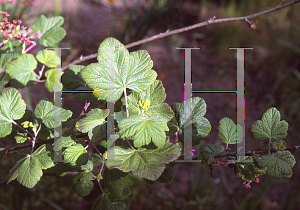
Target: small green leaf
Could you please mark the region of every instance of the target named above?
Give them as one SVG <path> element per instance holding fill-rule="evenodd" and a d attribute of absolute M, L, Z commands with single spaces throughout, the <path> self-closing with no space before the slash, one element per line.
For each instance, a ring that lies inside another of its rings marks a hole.
<path fill-rule="evenodd" d="M 168 130 L 167 122 L 163 119 L 154 117 L 150 117 L 139 115 L 135 115 L 121 121 L 119 124 L 120 132 L 120 137 L 126 137 L 130 138 L 133 137 L 135 147 L 141 147 L 141 146 L 150 144 L 151 140 L 158 148 L 162 148 L 163 147 L 165 143 L 166 135 L 165 131 L 169 131 Z"/>
<path fill-rule="evenodd" d="M 31 155 L 28 155 L 25 157 L 19 160 L 15 165 L 10 171 L 8 175 L 8 179 L 7 183 L 11 182 L 12 180 L 17 179 L 18 182 L 24 186 L 29 188 L 33 188 L 37 183 L 39 181 L 43 174 L 42 169 L 46 169 L 50 168 L 54 166 L 51 156 L 51 146 L 45 144 L 41 146 Z"/>
<path fill-rule="evenodd" d="M 51 146 L 48 144 L 43 144 L 37 149 L 36 149 L 32 155 L 32 156 L 37 158 L 41 164 L 41 168 L 45 170 L 46 169 L 50 168 L 54 166 L 53 160 L 53 152 Z"/>
<path fill-rule="evenodd" d="M 275 108 L 270 108 L 263 114 L 262 119 L 263 120 L 258 120 L 253 123 L 251 127 L 251 131 L 253 132 L 253 136 L 257 139 L 259 139 L 263 140 L 272 137 L 270 138 L 279 139 L 277 140 L 283 139 L 287 136 L 288 124 L 285 120 L 280 121 L 280 112 Z"/>
<path fill-rule="evenodd" d="M 153 149 L 139 148 L 138 150 L 134 150 L 130 148 L 126 149 L 118 146 L 115 147 L 115 155 L 114 160 L 109 159 L 105 162 L 106 166 L 110 169 L 117 168 L 125 172 L 131 172 L 135 175 L 141 178 L 145 178 L 154 181 L 158 179 L 158 178 L 163 172 L 167 164 L 177 159 L 180 155 L 180 150 L 176 146 L 171 143 L 166 141 L 165 145 L 161 148 Z"/>
<path fill-rule="evenodd" d="M 92 205 L 92 210 L 126 210 L 126 204 L 122 202 L 118 201 L 114 201 L 114 202 L 109 199 L 109 194 L 105 194 L 107 193 L 103 194 L 102 194 L 95 199 Z"/>
<path fill-rule="evenodd" d="M 246 182 L 253 181 L 254 181 L 256 176 L 258 175 L 253 171 L 253 167 L 256 167 L 253 164 L 251 165 L 246 165 L 242 166 L 238 165 L 235 167 L 235 171 L 234 171 L 237 177 L 241 178 L 243 180 L 248 181 Z"/>
<path fill-rule="evenodd" d="M 54 115 L 60 113 L 63 115 L 60 115 L 61 119 L 61 122 L 65 122 L 69 118 L 72 116 L 72 112 L 70 110 L 66 110 L 62 108 L 58 107 L 55 107 L 52 102 L 45 100 L 41 100 L 37 105 L 34 111 L 34 113 L 37 118 L 41 118 L 44 124 L 49 128 L 54 128 L 58 126 L 59 126 L 59 124 L 55 124 L 54 117 L 56 116 Z"/>
<path fill-rule="evenodd" d="M 80 72 L 85 66 L 77 65 L 69 65 L 69 67 L 71 70 L 65 72 L 62 76 L 62 82 L 66 89 L 69 90 L 73 90 L 80 87 L 84 86 L 86 84 L 84 80 L 82 78 Z"/>
<path fill-rule="evenodd" d="M 58 77 L 60 78 L 60 76 L 64 73 L 60 71 L 55 71 L 55 69 L 50 69 L 45 72 L 45 76 L 47 79 L 45 83 L 45 87 L 47 88 L 49 92 L 54 92 L 55 82 L 56 73 L 58 74 L 62 74 Z M 58 87 L 61 91 L 62 89 L 62 85 L 59 81 L 59 87 Z"/>
<path fill-rule="evenodd" d="M 16 58 L 20 57 L 22 55 L 23 45 L 23 44 L 18 41 L 8 41 L 7 43 L 3 45 L 0 49 L 0 67 L 3 68 L 5 64 L 6 64 L 13 59 Z M 0 36 L 2 36 L 3 38 L 2 32 Z"/>
<path fill-rule="evenodd" d="M 46 47 L 52 47 L 57 43 L 61 41 L 65 36 L 66 35 L 66 31 L 61 27 L 60 27 L 64 22 L 64 18 L 60 16 L 53 17 L 49 18 L 47 18 L 43 15 L 42 15 L 29 27 L 32 29 L 32 33 L 28 34 L 30 36 L 34 34 L 39 31 L 40 31 L 42 35 L 39 40 L 40 44 Z"/>
<path fill-rule="evenodd" d="M 36 59 L 40 62 L 44 64 L 50 68 L 54 68 L 55 67 L 61 62 L 61 58 L 60 58 L 56 56 L 55 55 L 55 51 L 51 50 L 44 49 L 44 50 L 39 51 L 36 56 Z"/>
<path fill-rule="evenodd" d="M 164 171 L 161 175 L 157 180 L 158 182 L 163 183 L 168 183 L 172 181 L 173 179 L 174 174 L 173 173 L 173 167 L 169 166 L 171 165 L 170 164 L 166 165 L 166 167 Z"/>
<path fill-rule="evenodd" d="M 9 63 L 6 67 L 6 73 L 8 73 L 11 78 L 10 83 L 12 86 L 18 89 L 22 88 L 26 86 L 30 86 L 34 84 L 35 81 L 36 83 L 37 78 L 34 72 L 37 66 L 37 62 L 33 55 L 24 53 L 22 55 L 15 60 Z"/>
<path fill-rule="evenodd" d="M 15 165 L 10 171 L 8 175 L 8 179 L 7 183 L 11 182 L 12 180 L 17 179 L 18 182 L 24 186 L 29 188 L 33 188 L 35 186 L 42 176 L 42 168 L 41 164 L 38 159 L 38 158 L 28 155 L 27 156 L 19 160 Z"/>
<path fill-rule="evenodd" d="M 145 91 L 137 93 L 139 92 L 132 92 L 128 97 L 128 105 L 129 115 L 133 115 L 140 114 L 150 117 L 162 118 L 163 119 L 168 122 L 169 121 L 173 118 L 174 114 L 171 108 L 168 104 L 164 103 L 163 103 L 166 97 L 165 89 L 163 87 L 161 81 L 155 80 Z M 126 105 L 124 97 L 122 100 L 122 105 Z"/>
<path fill-rule="evenodd" d="M 86 117 L 80 120 L 76 123 L 76 129 L 81 132 L 84 133 L 88 133 L 89 137 L 92 141 L 96 141 L 101 139 L 104 136 L 106 136 L 106 123 L 105 119 L 108 115 L 109 114 L 109 110 L 107 109 L 106 111 L 96 108 L 94 109 L 93 109 L 88 113 L 87 113 Z"/>
<path fill-rule="evenodd" d="M 91 158 L 91 160 L 95 166 L 98 166 L 103 163 L 103 160 L 101 156 L 100 155 L 96 153 L 92 153 Z"/>
<path fill-rule="evenodd" d="M 16 135 L 15 138 L 17 143 L 24 143 L 27 139 L 27 133 L 20 133 Z"/>
<path fill-rule="evenodd" d="M 294 156 L 288 151 L 280 151 L 274 156 L 264 156 L 259 159 L 254 160 L 255 164 L 256 165 L 260 168 L 264 168 L 267 167 L 266 173 L 275 179 L 279 180 L 283 177 L 288 178 L 292 176 L 292 168 L 296 162 Z"/>
<path fill-rule="evenodd" d="M 85 170 L 87 172 L 92 172 L 92 171 L 94 167 L 94 165 L 92 161 L 90 160 L 88 160 L 87 164 L 79 166 L 81 167 L 81 170 Z"/>
<path fill-rule="evenodd" d="M 296 162 L 295 158 L 291 153 L 290 151 L 278 151 L 276 155 L 275 156 L 275 157 L 280 158 L 280 159 L 285 161 L 286 162 L 291 166 L 289 167 L 294 167 L 294 166 Z"/>
<path fill-rule="evenodd" d="M 218 130 L 219 130 L 218 135 L 220 141 L 226 144 L 234 144 L 241 143 L 243 139 L 243 129 L 241 125 L 237 124 L 236 124 L 230 119 L 226 117 L 220 120 Z"/>
<path fill-rule="evenodd" d="M 78 165 L 83 165 L 87 163 L 88 161 L 88 157 L 89 157 L 86 149 L 80 144 L 76 144 L 74 145 L 69 147 L 65 150 L 63 154 L 64 154 L 64 159 L 68 162 L 70 162 L 73 166 Z"/>
<path fill-rule="evenodd" d="M 73 187 L 80 195 L 85 196 L 89 194 L 92 190 L 94 186 L 93 182 L 89 180 L 93 178 L 93 176 L 92 172 L 81 172 L 79 173 L 73 177 Z"/>
<path fill-rule="evenodd" d="M 271 151 L 272 149 L 281 150 L 285 150 L 287 145 L 285 141 L 281 140 L 275 140 L 271 142 Z M 266 150 L 268 150 L 269 145 L 268 144 Z"/>
<path fill-rule="evenodd" d="M 12 131 L 12 122 L 15 120 L 21 119 L 25 113 L 26 105 L 26 104 L 23 99 L 22 101 L 21 95 L 16 89 L 12 88 L 11 88 L 4 93 L 0 99 L 0 105 L 1 103 L 0 110 L 0 138 L 9 135 Z"/>
<path fill-rule="evenodd" d="M 3 93 L 5 85 L 9 82 L 10 78 L 10 76 L 5 72 L 0 72 L 0 97 Z"/>
<path fill-rule="evenodd" d="M 185 118 L 191 119 L 192 127 L 192 136 L 187 138 L 192 138 L 192 146 L 199 144 L 202 139 L 206 136 L 207 136 L 211 129 L 211 126 L 209 122 L 204 116 L 206 112 L 206 104 L 204 100 L 198 97 L 193 97 L 192 100 L 190 112 L 191 110 L 190 116 L 186 116 L 184 102 L 182 103 L 175 103 L 171 106 L 175 114 L 175 116 L 168 124 L 172 131 L 171 135 L 172 134 L 176 133 L 178 130 L 178 137 L 181 142 L 184 143 L 184 129 L 188 126 L 185 122 Z"/>
<path fill-rule="evenodd" d="M 224 147 L 220 145 L 208 144 L 204 144 L 206 145 L 202 145 L 199 149 L 198 155 L 198 159 L 202 161 L 200 162 L 203 164 L 207 164 L 207 165 L 211 164 L 212 160 L 214 159 L 214 155 L 217 153 L 220 153 L 224 151 Z"/>
<path fill-rule="evenodd" d="M 53 144 L 53 150 L 56 151 L 63 150 L 61 149 L 66 148 L 75 144 L 76 144 L 75 139 L 76 141 L 76 131 L 72 130 L 66 130 L 63 134 L 61 140 L 61 142 L 58 141 L 60 140 L 56 140 Z"/>
<path fill-rule="evenodd" d="M 110 170 L 105 170 L 104 173 L 104 181 L 105 185 L 110 192 L 112 196 L 116 199 L 121 199 L 122 197 L 122 193 L 124 189 L 126 186 L 130 186 L 133 184 L 141 181 L 141 178 L 136 177 L 138 176 L 131 175 L 133 174 L 123 172 L 117 169 L 112 169 Z"/>

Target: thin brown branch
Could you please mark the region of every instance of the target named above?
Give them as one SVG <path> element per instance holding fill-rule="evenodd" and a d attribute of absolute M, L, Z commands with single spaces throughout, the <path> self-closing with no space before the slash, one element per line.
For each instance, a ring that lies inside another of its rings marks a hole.
<path fill-rule="evenodd" d="M 295 4 L 300 2 L 300 0 L 296 0 L 289 3 L 283 4 L 283 0 L 280 4 L 273 8 L 265 11 L 246 16 L 240 17 L 227 18 L 217 19 L 212 19 L 212 18 L 206 21 L 196 24 L 182 28 L 170 31 L 166 31 L 165 33 L 161 33 L 157 35 L 137 41 L 129 44 L 124 47 L 129 48 L 139 45 L 159 39 L 175 34 L 176 34 L 188 31 L 194 29 L 202 27 L 207 25 L 226 22 L 239 21 L 245 21 L 249 23 L 248 19 L 254 18 L 263 15 L 288 7 Z M 90 59 L 96 58 L 97 57 L 97 53 L 86 56 L 82 56 L 78 59 L 71 63 L 69 63 L 74 65 Z M 62 68 L 62 72 L 68 68 L 68 65 Z"/>
<path fill-rule="evenodd" d="M 258 154 L 260 155 L 264 154 L 268 154 L 269 152 L 269 150 L 265 150 L 261 151 L 257 151 L 249 152 L 245 152 L 245 156 L 253 156 Z M 215 155 L 215 158 L 227 157 L 231 156 L 235 156 L 238 154 L 235 152 L 228 153 L 224 152 L 223 153 L 219 153 Z M 286 151 L 290 151 L 292 152 L 298 149 L 300 149 L 300 146 L 291 146 L 293 147 L 288 147 L 284 150 Z M 274 150 L 270 150 L 270 152 L 275 152 L 278 150 L 272 149 Z M 244 155 L 244 153 L 241 153 L 241 155 Z"/>
<path fill-rule="evenodd" d="M 27 148 L 32 146 L 32 144 L 30 143 L 28 144 L 23 144 L 14 146 L 7 148 L 0 148 L 0 152 L 5 152 L 7 153 L 13 151 L 22 149 Z M 54 138 L 50 138 L 52 139 L 42 140 L 40 140 L 35 143 L 35 147 L 42 144 L 52 143 L 54 142 Z M 82 138 L 86 137 L 86 135 L 77 135 L 76 138 Z"/>

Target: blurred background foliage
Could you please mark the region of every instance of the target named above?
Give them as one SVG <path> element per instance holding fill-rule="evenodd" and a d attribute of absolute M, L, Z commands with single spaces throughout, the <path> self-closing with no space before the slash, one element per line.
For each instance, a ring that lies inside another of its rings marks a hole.
<path fill-rule="evenodd" d="M 183 102 L 183 81 L 184 70 L 183 52 L 174 48 L 179 47 L 201 47 L 201 53 L 193 52 L 193 89 L 235 89 L 236 73 L 236 51 L 227 49 L 230 47 L 253 47 L 253 50 L 245 50 L 246 150 L 264 149 L 265 142 L 253 139 L 250 130 L 251 123 L 260 118 L 268 108 L 275 107 L 280 111 L 281 117 L 289 123 L 289 134 L 286 140 L 288 146 L 299 145 L 300 107 L 300 4 L 292 6 L 251 20 L 256 24 L 256 29 L 250 29 L 249 24 L 243 21 L 210 25 L 131 48 L 130 51 L 145 49 L 150 53 L 154 63 L 154 68 L 158 73 L 158 79 L 162 80 L 167 93 L 167 102 L 171 105 L 175 102 Z M 29 25 L 41 14 L 48 16 L 61 15 L 65 17 L 64 27 L 68 33 L 59 47 L 67 47 L 71 49 L 63 51 L 63 66 L 83 55 L 95 54 L 100 43 L 107 37 L 112 36 L 127 44 L 154 35 L 205 21 L 213 17 L 220 18 L 243 16 L 253 14 L 275 7 L 281 1 L 267 0 L 262 1 L 222 0 L 94 0 L 76 1 L 72 0 L 52 1 L 37 0 L 33 2 L 31 10 L 9 10 L 16 18 L 20 17 Z M 292 178 L 275 181 L 268 177 L 262 176 L 259 184 L 252 184 L 252 189 L 245 189 L 240 179 L 235 176 L 232 169 L 214 165 L 212 172 L 207 166 L 194 163 L 182 163 L 174 168 L 174 180 L 168 184 L 157 183 L 151 186 L 144 181 L 132 187 L 132 196 L 126 201 L 130 210 L 167 209 L 237 209 L 241 210 L 260 209 L 300 209 L 300 170 L 299 161 L 294 165 Z M 46 173 L 34 189 L 26 189 L 15 181 L 7 185 L 1 182 L 0 195 L 0 209 L 16 209 L 20 210 L 31 209 L 88 209 L 100 191 L 96 186 L 89 196 L 83 197 L 70 191 L 72 176 L 56 177 Z M 204 98 L 208 107 L 207 117 L 212 125 L 211 134 L 202 142 L 207 143 L 217 143 L 217 131 L 218 121 L 225 116 L 235 119 L 235 96 L 226 97 L 221 94 L 205 94 L 192 94 Z M 48 94 L 49 98 L 53 97 L 42 85 L 38 84 L 27 91 L 23 90 L 33 107 Z M 0 180 L 4 180 L 13 165 L 22 155 L 1 155 L 0 165 L 1 169 Z M 74 96 L 64 100 L 66 105 L 74 103 Z M 299 152 L 294 152 L 296 160 L 300 160 Z M 82 64 L 86 65 L 97 60 L 94 59 Z M 80 113 L 82 107 L 77 107 Z M 37 46 L 36 51 L 40 50 Z"/>

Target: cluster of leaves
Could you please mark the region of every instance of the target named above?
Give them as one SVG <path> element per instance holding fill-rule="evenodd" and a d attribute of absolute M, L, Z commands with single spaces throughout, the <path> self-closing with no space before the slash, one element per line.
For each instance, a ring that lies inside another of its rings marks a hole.
<path fill-rule="evenodd" d="M 280 120 L 280 112 L 275 108 L 269 108 L 263 115 L 261 120 L 257 120 L 252 124 L 251 129 L 253 136 L 257 139 L 263 140 L 268 139 L 270 143 L 265 147 L 269 155 L 260 156 L 254 153 L 250 156 L 243 159 L 236 159 L 236 157 L 229 157 L 225 160 L 222 160 L 222 164 L 230 167 L 234 167 L 234 173 L 244 181 L 244 183 L 249 183 L 244 187 L 250 187 L 250 183 L 254 181 L 258 182 L 258 175 L 266 174 L 275 179 L 279 180 L 282 178 L 290 178 L 292 175 L 292 168 L 296 162 L 294 157 L 290 151 L 286 151 L 286 143 L 283 139 L 287 136 L 288 124 L 285 120 Z M 228 144 L 232 144 L 241 143 L 243 140 L 243 128 L 239 124 L 235 125 L 233 121 L 227 118 L 223 118 L 220 122 L 218 135 L 221 142 Z M 220 165 L 220 162 L 215 160 L 215 154 L 224 152 L 224 147 L 220 145 L 205 144 L 199 147 L 198 157 L 202 163 L 207 164 L 215 163 Z M 237 149 L 240 153 L 245 148 L 241 147 Z M 243 153 L 239 154 L 243 156 Z"/>
<path fill-rule="evenodd" d="M 112 110 L 95 108 L 79 116 L 74 116 L 70 110 L 55 106 L 53 101 L 43 99 L 38 103 L 33 112 L 26 109 L 26 105 L 17 89 L 32 85 L 40 78 L 43 72 L 38 75 L 34 72 L 37 66 L 36 60 L 50 68 L 54 68 L 59 61 L 54 52 L 46 49 L 38 52 L 35 59 L 33 55 L 25 53 L 15 43 L 10 41 L 0 48 L 1 53 L 0 62 L 5 69 L 0 76 L 1 93 L 0 122 L 0 137 L 7 137 L 18 143 L 30 142 L 32 146 L 24 158 L 20 159 L 9 172 L 7 182 L 14 180 L 29 188 L 34 187 L 41 178 L 44 170 L 57 175 L 63 176 L 71 172 L 76 173 L 73 179 L 72 189 L 85 197 L 93 190 L 95 179 L 99 184 L 102 191 L 101 179 L 105 186 L 105 191 L 94 201 L 92 209 L 126 209 L 126 205 L 122 201 L 130 195 L 130 186 L 144 179 L 150 184 L 157 182 L 167 183 L 173 179 L 173 168 L 177 159 L 185 155 L 185 148 L 199 145 L 198 158 L 204 164 L 210 164 L 215 161 L 216 153 L 224 152 L 224 147 L 220 145 L 200 145 L 201 141 L 212 130 L 209 122 L 204 116 L 206 112 L 206 105 L 203 99 L 196 97 L 191 99 L 191 110 L 189 116 L 185 115 L 185 103 L 175 103 L 171 107 L 164 102 L 166 97 L 165 91 L 161 81 L 156 80 L 157 76 L 156 71 L 152 70 L 153 64 L 149 54 L 145 50 L 129 53 L 123 44 L 113 38 L 107 38 L 99 46 L 97 58 L 98 62 L 87 66 L 77 65 L 70 65 L 69 70 L 62 75 L 62 83 L 65 89 L 73 91 L 79 101 L 86 100 L 86 105 L 112 102 L 116 104 L 113 111 L 114 121 L 113 125 L 109 125 L 108 119 Z M 280 121 L 280 113 L 273 107 L 264 114 L 262 121 L 258 121 L 253 124 L 252 129 L 255 137 L 259 139 L 272 138 L 277 140 L 271 143 L 269 148 L 279 150 L 263 157 L 251 157 L 252 162 L 245 164 L 232 158 L 226 162 L 234 163 L 236 174 L 244 180 L 251 181 L 255 179 L 256 175 L 265 173 L 277 179 L 290 177 L 292 173 L 291 169 L 295 163 L 293 156 L 287 151 L 278 151 L 286 149 L 281 139 L 285 138 L 288 124 L 284 121 Z M 47 47 L 56 45 L 65 35 L 65 31 L 60 27 L 63 23 L 63 17 L 48 18 L 41 16 L 31 27 L 34 32 L 41 31 L 40 44 Z M 227 145 L 243 141 L 243 129 L 228 118 L 224 118 L 220 121 L 219 132 L 219 140 Z M 45 71 L 46 80 L 45 84 L 49 91 L 54 91 L 55 68 Z M 184 135 L 187 128 L 187 120 L 191 121 L 192 133 L 192 145 L 186 145 L 184 141 Z M 51 145 L 55 136 L 55 128 L 61 125 L 55 119 L 56 114 L 61 113 L 62 131 L 62 136 Z M 62 153 L 62 162 L 53 162 L 54 156 Z M 86 136 L 87 145 L 81 144 L 79 136 Z M 8 83 L 12 88 L 3 93 L 3 87 Z M 111 126 L 118 128 L 111 132 L 105 129 Z M 40 140 L 49 140 L 50 144 L 40 144 Z M 171 140 L 167 134 L 176 136 L 176 140 Z M 92 154 L 87 152 L 88 148 L 93 148 Z"/>

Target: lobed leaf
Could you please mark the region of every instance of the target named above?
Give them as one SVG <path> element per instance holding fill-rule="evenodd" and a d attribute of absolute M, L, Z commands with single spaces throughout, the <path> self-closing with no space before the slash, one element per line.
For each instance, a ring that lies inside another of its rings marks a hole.
<path fill-rule="evenodd" d="M 212 160 L 214 159 L 214 155 L 217 153 L 220 153 L 224 151 L 224 147 L 220 145 L 208 144 L 204 144 L 206 145 L 202 145 L 199 149 L 198 155 L 198 159 L 202 161 L 200 162 L 203 164 L 207 164 L 207 165 L 211 164 Z"/>
<path fill-rule="evenodd" d="M 139 150 L 134 150 L 130 148 L 126 149 L 118 146 L 115 147 L 115 156 L 113 161 L 109 159 L 105 162 L 106 166 L 110 169 L 117 168 L 125 172 L 131 172 L 135 175 L 141 178 L 145 178 L 153 181 L 157 180 L 164 170 L 167 164 L 177 159 L 181 155 L 180 150 L 176 146 L 169 142 L 166 142 L 163 148 L 150 149 L 142 148 L 137 149 Z"/>
<path fill-rule="evenodd" d="M 22 101 L 21 95 L 16 89 L 12 88 L 11 88 L 4 93 L 0 99 L 0 105 L 1 103 L 0 112 L 0 138 L 9 135 L 12 131 L 12 122 L 15 120 L 21 119 L 25 113 L 26 105 L 26 104 L 23 99 Z"/>
<path fill-rule="evenodd" d="M 66 110 L 60 107 L 58 107 L 54 106 L 52 102 L 45 100 L 41 100 L 37 105 L 34 111 L 34 113 L 37 118 L 41 118 L 43 123 L 49 128 L 54 128 L 60 125 L 58 124 L 56 124 L 55 117 L 55 116 L 60 117 L 61 117 L 61 122 L 65 122 L 69 118 L 72 116 L 72 112 L 70 110 Z M 61 113 L 61 115 L 58 114 Z"/>
<path fill-rule="evenodd" d="M 259 139 L 263 140 L 271 137 L 275 139 L 280 140 L 286 137 L 288 128 L 288 124 L 285 120 L 280 121 L 280 112 L 275 108 L 270 108 L 263 114 L 262 119 L 263 120 L 258 120 L 253 123 L 251 127 L 251 131 L 253 132 L 253 136 L 257 139 Z"/>
<path fill-rule="evenodd" d="M 141 147 L 141 146 L 150 144 L 151 140 L 158 148 L 162 148 L 165 145 L 166 135 L 165 131 L 169 131 L 167 124 L 167 122 L 163 119 L 154 117 L 150 117 L 139 115 L 135 115 L 121 121 L 119 124 L 120 132 L 120 137 L 124 137 L 131 138 L 134 140 L 134 146 L 137 147 Z"/>
<path fill-rule="evenodd" d="M 37 78 L 34 72 L 37 66 L 37 62 L 33 55 L 24 53 L 22 55 L 15 60 L 11 62 L 7 65 L 5 69 L 7 74 L 11 77 L 10 84 L 14 87 L 18 89 L 23 88 L 26 86 L 30 86 L 34 84 L 36 82 Z"/>
<path fill-rule="evenodd" d="M 243 138 L 243 128 L 241 125 L 237 124 L 236 124 L 229 118 L 225 117 L 220 120 L 218 130 L 218 136 L 220 141 L 226 144 L 237 144 L 242 142 Z"/>
<path fill-rule="evenodd" d="M 32 33 L 28 34 L 30 36 L 34 34 L 39 31 L 40 31 L 42 35 L 39 40 L 40 44 L 46 47 L 52 47 L 59 42 L 65 37 L 66 33 L 66 31 L 61 27 L 60 27 L 64 22 L 64 18 L 60 16 L 59 16 L 48 18 L 43 15 L 42 15 L 29 27 L 32 29 Z"/>
<path fill-rule="evenodd" d="M 133 184 L 141 181 L 141 178 L 129 173 L 126 173 L 117 169 L 113 169 L 109 170 L 108 169 L 104 171 L 104 181 L 105 185 L 111 194 L 115 199 L 121 199 L 122 197 L 122 193 L 126 186 L 130 186 Z"/>
<path fill-rule="evenodd" d="M 107 38 L 99 45 L 97 59 L 99 63 L 93 63 L 84 68 L 81 72 L 82 78 L 86 81 L 87 85 L 98 92 L 94 92 L 95 96 L 102 100 L 106 100 L 108 90 L 114 94 L 114 101 L 117 101 L 122 95 L 124 90 L 128 88 L 137 92 L 141 92 L 147 89 L 152 82 L 156 79 L 157 75 L 155 71 L 151 70 L 153 63 L 147 51 L 143 50 L 131 53 L 130 54 L 123 44 L 113 38 Z M 113 96 L 109 96 L 110 99 Z"/>

